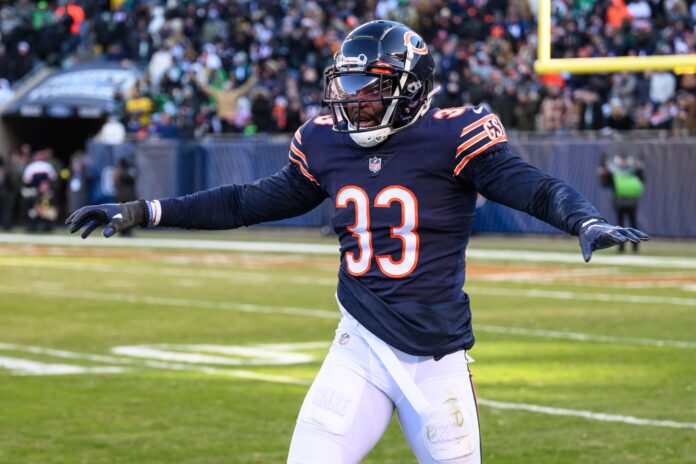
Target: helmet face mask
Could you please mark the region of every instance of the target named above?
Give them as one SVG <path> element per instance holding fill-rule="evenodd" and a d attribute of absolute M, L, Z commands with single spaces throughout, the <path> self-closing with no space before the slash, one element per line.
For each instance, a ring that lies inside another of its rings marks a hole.
<path fill-rule="evenodd" d="M 325 73 L 324 103 L 331 109 L 334 131 L 351 134 L 354 141 L 362 146 L 373 146 L 384 141 L 391 134 L 412 124 L 428 109 L 432 95 L 434 68 L 433 60 L 421 38 L 403 24 L 387 21 L 373 21 L 358 28 L 347 37 L 334 58 L 334 63 Z"/>
<path fill-rule="evenodd" d="M 329 106 L 332 112 L 335 129 L 340 132 L 358 132 L 392 126 L 395 114 L 392 110 L 390 117 L 385 119 L 385 114 L 392 102 L 411 101 L 409 97 L 395 91 L 399 86 L 399 82 L 395 73 L 356 72 L 350 71 L 330 74 L 326 76 L 325 100 L 330 102 Z"/>

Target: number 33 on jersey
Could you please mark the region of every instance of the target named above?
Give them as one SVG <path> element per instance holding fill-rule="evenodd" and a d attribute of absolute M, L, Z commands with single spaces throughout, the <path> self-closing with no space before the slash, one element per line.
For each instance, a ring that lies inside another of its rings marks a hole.
<path fill-rule="evenodd" d="M 334 132 L 324 117 L 316 118 L 300 128 L 293 139 L 289 156 L 308 180 L 333 200 L 336 208 L 332 224 L 339 237 L 341 248 L 341 268 L 384 299 L 443 301 L 453 299 L 452 288 L 461 289 L 464 279 L 464 258 L 461 251 L 471 229 L 477 193 L 464 176 L 468 162 L 476 157 L 506 146 L 505 132 L 497 117 L 482 108 L 450 108 L 442 110 L 431 110 L 407 130 L 395 133 L 385 142 L 374 147 L 362 147 L 354 143 L 351 138 Z M 443 279 L 442 268 L 452 270 Z"/>
<path fill-rule="evenodd" d="M 376 262 L 382 272 L 389 277 L 398 278 L 406 276 L 413 272 L 418 260 L 419 237 L 416 231 L 418 224 L 418 203 L 414 194 L 406 188 L 401 186 L 389 186 L 378 193 L 374 200 L 374 208 L 389 208 L 393 202 L 401 203 L 402 221 L 400 225 L 391 227 L 391 237 L 402 240 L 401 258 L 396 261 L 389 255 L 376 255 Z M 358 239 L 359 255 L 358 259 L 353 252 L 345 252 L 345 264 L 349 273 L 355 276 L 360 276 L 369 270 L 373 254 L 372 235 L 370 231 L 370 200 L 364 190 L 356 186 L 346 186 L 341 189 L 336 197 L 336 208 L 346 208 L 349 203 L 353 203 L 355 211 L 355 224 L 346 228 Z"/>

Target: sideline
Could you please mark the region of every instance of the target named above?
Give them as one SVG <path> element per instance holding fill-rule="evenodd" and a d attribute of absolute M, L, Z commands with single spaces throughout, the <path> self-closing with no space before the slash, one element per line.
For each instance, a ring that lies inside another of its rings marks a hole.
<path fill-rule="evenodd" d="M 310 244 L 286 242 L 265 242 L 243 241 L 128 238 L 116 238 L 108 239 L 98 236 L 83 241 L 79 236 L 33 235 L 0 233 L 0 243 L 9 244 L 46 245 L 86 247 L 146 248 L 253 252 L 262 253 L 279 253 L 325 255 L 337 255 L 339 250 L 338 245 Z M 477 249 L 468 248 L 466 254 L 468 258 L 495 261 L 508 261 L 543 262 L 571 264 L 583 264 L 580 252 L 575 253 L 538 251 Z M 682 258 L 662 256 L 622 256 L 600 254 L 593 255 L 593 263 L 606 265 L 642 267 L 664 267 L 690 269 L 696 269 L 696 258 Z"/>

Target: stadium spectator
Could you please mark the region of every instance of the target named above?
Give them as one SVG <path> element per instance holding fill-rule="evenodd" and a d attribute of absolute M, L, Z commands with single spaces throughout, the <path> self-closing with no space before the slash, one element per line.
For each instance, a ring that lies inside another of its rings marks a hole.
<path fill-rule="evenodd" d="M 645 178 L 643 162 L 634 155 L 620 154 L 609 157 L 605 154 L 597 171 L 602 187 L 611 189 L 617 224 L 637 228 L 637 219 L 639 200 L 644 191 Z M 625 243 L 620 243 L 616 251 L 623 254 Z M 633 252 L 638 252 L 638 243 L 633 243 Z"/>
<path fill-rule="evenodd" d="M 126 138 L 126 129 L 116 116 L 111 115 L 104 124 L 97 135 L 95 136 L 95 140 L 101 143 L 109 145 L 118 145 L 124 142 Z"/>
<path fill-rule="evenodd" d="M 583 130 L 592 130 L 596 131 L 602 129 L 604 126 L 604 119 L 602 107 L 599 94 L 591 90 L 576 90 L 576 100 L 579 104 L 578 119 L 579 122 L 578 129 Z"/>
<path fill-rule="evenodd" d="M 541 101 L 541 116 L 542 126 L 545 131 L 549 133 L 557 134 L 561 133 L 570 127 L 570 122 L 573 110 L 571 101 L 569 97 L 565 95 L 558 85 L 554 84 L 549 88 L 548 95 Z"/>
<path fill-rule="evenodd" d="M 50 151 L 46 149 L 36 152 L 31 163 L 28 164 L 25 169 L 22 176 L 22 180 L 25 186 L 32 188 L 37 188 L 42 181 L 47 179 L 51 182 L 58 180 L 58 174 L 53 165 L 49 162 L 51 157 Z"/>
<path fill-rule="evenodd" d="M 50 180 L 44 179 L 38 183 L 37 192 L 33 202 L 28 211 L 29 222 L 28 223 L 28 232 L 48 232 L 52 231 L 58 217 L 59 211 L 56 193 Z"/>
<path fill-rule="evenodd" d="M 29 43 L 25 41 L 22 41 L 17 44 L 15 56 L 12 58 L 10 67 L 11 71 L 11 78 L 16 79 L 28 73 L 34 66 L 34 57 Z"/>
<path fill-rule="evenodd" d="M 6 54 L 7 50 L 5 44 L 0 42 L 0 78 L 7 80 L 11 77 L 10 61 Z"/>
<path fill-rule="evenodd" d="M 124 157 L 118 160 L 118 165 L 114 172 L 114 182 L 115 198 L 117 202 L 122 203 L 133 201 L 137 199 L 136 188 L 137 170 L 133 164 L 126 158 Z M 121 236 L 130 236 L 133 232 L 129 230 L 121 232 Z"/>
<path fill-rule="evenodd" d="M 2 217 L 2 225 L 3 229 L 8 230 L 12 229 L 14 225 L 24 220 L 23 212 L 24 202 L 21 194 L 23 185 L 22 179 L 22 175 L 26 166 L 26 163 L 19 152 L 13 151 L 9 157 L 9 162 L 6 174 L 6 181 L 5 185 L 7 198 L 6 202 L 7 206 Z"/>
<path fill-rule="evenodd" d="M 209 77 L 206 76 L 207 81 L 201 80 L 196 81 L 200 87 L 215 103 L 217 110 L 217 116 L 222 126 L 222 132 L 230 132 L 239 131 L 241 128 L 237 126 L 235 117 L 237 112 L 237 105 L 240 99 L 249 93 L 258 80 L 256 71 L 254 72 L 243 85 L 235 88 L 234 82 L 229 79 L 225 81 L 221 89 L 213 87 L 209 82 Z"/>
<path fill-rule="evenodd" d="M 0 106 L 11 99 L 12 99 L 14 93 L 10 87 L 9 81 L 4 78 L 0 78 Z"/>
<path fill-rule="evenodd" d="M 517 129 L 521 131 L 531 132 L 536 129 L 536 117 L 539 104 L 537 98 L 537 94 L 532 94 L 524 89 L 517 92 L 517 105 L 515 108 L 515 120 Z"/>
<path fill-rule="evenodd" d="M 675 128 L 678 130 L 682 130 L 691 135 L 696 135 L 696 94 L 683 93 L 678 96 L 679 105 L 678 106 L 679 110 L 675 118 Z"/>
<path fill-rule="evenodd" d="M 38 150 L 34 155 L 32 162 L 27 165 L 22 175 L 23 186 L 22 191 L 27 221 L 27 230 L 32 232 L 52 231 L 53 223 L 57 217 L 57 207 L 54 187 L 59 178 L 58 173 L 51 163 L 52 154 L 49 149 Z"/>
<path fill-rule="evenodd" d="M 612 75 L 612 84 L 610 92 L 611 99 L 618 99 L 620 104 L 626 109 L 633 107 L 637 85 L 637 78 L 632 74 L 623 72 L 625 73 L 619 73 Z"/>
<path fill-rule="evenodd" d="M 130 132 L 140 132 L 145 129 L 150 123 L 154 105 L 152 99 L 142 90 L 147 87 L 145 82 L 141 82 L 134 87 L 133 94 L 130 98 L 126 100 L 125 107 L 125 112 L 130 121 L 126 129 Z"/>
<path fill-rule="evenodd" d="M 651 102 L 658 104 L 664 103 L 674 98 L 676 90 L 676 77 L 670 72 L 654 72 L 649 73 L 650 77 L 650 94 L 649 94 Z"/>
<path fill-rule="evenodd" d="M 68 183 L 67 196 L 67 212 L 71 213 L 88 204 L 89 180 L 85 154 L 81 150 L 76 152 L 71 156 L 70 165 L 70 178 Z"/>
<path fill-rule="evenodd" d="M 616 30 L 621 29 L 624 25 L 625 21 L 631 20 L 631 14 L 624 0 L 612 0 L 606 10 L 606 21 L 607 25 Z"/>
<path fill-rule="evenodd" d="M 612 99 L 610 102 L 610 107 L 609 114 L 607 117 L 607 127 L 619 131 L 625 131 L 633 128 L 633 122 L 630 116 L 626 112 L 625 106 L 617 99 Z"/>
<path fill-rule="evenodd" d="M 62 5 L 55 9 L 55 17 L 60 20 L 64 16 L 68 16 L 70 19 L 70 26 L 69 30 L 71 35 L 79 35 L 81 26 L 85 19 L 85 13 L 82 7 L 77 2 L 61 0 Z"/>
<path fill-rule="evenodd" d="M 54 22 L 54 14 L 49 8 L 47 2 L 42 0 L 37 3 L 31 14 L 31 22 L 33 30 L 39 31 L 53 24 Z"/>
<path fill-rule="evenodd" d="M 10 190 L 10 177 L 7 166 L 4 160 L 4 156 L 0 155 L 0 220 L 1 224 L 5 230 L 10 229 L 9 222 L 6 222 L 11 213 Z"/>

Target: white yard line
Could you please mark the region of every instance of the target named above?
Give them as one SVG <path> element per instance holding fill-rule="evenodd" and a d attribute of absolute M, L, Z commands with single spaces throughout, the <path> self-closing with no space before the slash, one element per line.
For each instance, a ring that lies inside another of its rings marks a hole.
<path fill-rule="evenodd" d="M 510 282 L 514 281 L 539 283 L 540 282 L 574 282 L 586 276 L 600 276 L 620 274 L 621 270 L 617 268 L 601 267 L 595 267 L 591 268 L 586 268 L 564 269 L 562 275 L 547 268 L 541 268 L 537 270 L 525 271 L 518 271 L 487 273 L 480 275 L 475 275 L 471 280 L 497 282 L 495 281 Z"/>
<path fill-rule="evenodd" d="M 467 249 L 467 258 L 479 259 L 483 261 L 532 262 L 539 262 L 577 264 L 584 264 L 579 251 L 575 253 L 536 251 L 475 249 Z M 616 266 L 675 268 L 696 269 L 696 258 L 682 258 L 663 256 L 620 256 L 603 254 L 602 251 L 593 254 L 592 261 L 589 265 L 596 264 Z"/>
<path fill-rule="evenodd" d="M 76 236 L 8 234 L 0 233 L 0 243 L 13 244 L 46 245 L 55 245 L 77 247 L 106 247 L 129 248 L 172 249 L 230 251 L 266 253 L 280 253 L 326 255 L 338 255 L 338 245 L 281 242 L 268 242 L 184 239 L 115 238 L 105 239 L 99 236 L 91 237 L 85 241 Z M 478 249 L 474 248 L 467 249 L 467 258 L 485 261 L 503 261 L 546 262 L 576 264 L 582 264 L 582 258 L 579 249 L 577 253 L 535 251 Z M 659 256 L 621 256 L 604 254 L 600 252 L 593 255 L 593 263 L 616 266 L 653 267 L 663 267 L 696 269 L 696 258 L 686 258 Z"/>
<path fill-rule="evenodd" d="M 662 427 L 688 429 L 696 430 L 696 423 L 646 419 L 629 416 L 601 413 L 582 410 L 565 409 L 521 403 L 502 402 L 483 399 L 478 399 L 479 404 L 485 406 L 498 409 L 517 410 L 552 415 L 577 417 L 592 420 L 610 422 L 615 422 L 641 426 Z"/>
<path fill-rule="evenodd" d="M 288 365 L 308 363 L 318 360 L 316 356 L 310 354 L 297 352 L 291 349 L 272 349 L 266 346 L 204 345 L 179 344 L 175 345 L 167 344 L 158 344 L 154 345 L 134 345 L 113 347 L 111 351 L 118 355 L 164 361 L 172 361 L 189 364 L 207 364 L 231 366 L 254 366 Z M 219 356 L 210 354 L 212 353 L 219 354 Z"/>
<path fill-rule="evenodd" d="M 234 271 L 201 269 L 197 266 L 194 272 L 190 268 L 173 268 L 146 266 L 139 267 L 126 265 L 93 264 L 60 262 L 23 262 L 19 260 L 9 262 L 0 262 L 0 267 L 51 270 L 55 269 L 80 272 L 95 272 L 116 275 L 120 274 L 143 275 L 153 275 L 169 277 L 182 277 L 186 279 L 204 278 L 209 279 L 220 279 L 237 283 L 265 285 L 279 281 L 296 284 L 307 285 L 317 285 L 336 286 L 338 278 L 302 277 L 289 275 L 277 276 L 269 275 L 260 271 L 245 270 Z"/>
<path fill-rule="evenodd" d="M 223 369 L 198 365 L 122 357 L 98 355 L 47 348 L 37 346 L 0 343 L 0 350 L 7 350 L 46 355 L 62 358 L 91 361 L 97 361 L 124 365 L 141 366 L 156 369 L 196 372 L 214 375 L 259 380 L 278 383 L 302 385 L 308 385 L 309 382 L 298 378 L 282 375 L 267 374 L 239 369 Z M 89 369 L 99 369 L 94 373 L 99 373 L 102 369 L 106 374 L 110 369 L 117 373 L 120 367 L 103 366 L 92 368 L 70 365 L 61 365 L 42 363 L 14 358 L 0 358 L 0 367 L 22 370 L 35 370 L 34 375 L 41 373 L 46 374 L 65 374 L 90 373 Z M 51 372 L 51 366 L 58 366 Z M 81 369 L 87 369 L 87 371 L 78 371 Z"/>
<path fill-rule="evenodd" d="M 191 279 L 218 279 L 232 281 L 236 284 L 257 285 L 265 285 L 281 280 L 287 283 L 302 285 L 336 287 L 337 278 L 305 277 L 288 275 L 280 276 L 272 276 L 259 271 L 247 270 L 234 271 L 199 269 L 193 272 L 189 269 L 141 267 L 131 267 L 124 265 L 93 264 L 58 262 L 18 262 L 0 262 L 0 267 L 30 269 L 55 269 L 79 272 L 93 272 L 109 274 L 150 275 L 154 273 L 158 276 L 173 277 L 183 277 L 175 285 L 198 288 L 200 284 Z M 629 282 L 602 282 L 596 281 L 580 282 L 571 278 L 612 274 L 620 274 L 620 269 L 603 267 L 591 269 L 572 269 L 564 271 L 563 275 L 550 274 L 548 270 L 535 272 L 513 272 L 479 275 L 470 278 L 470 283 L 483 282 L 509 282 L 539 284 L 556 284 L 585 287 L 589 286 L 609 288 L 632 289 L 673 288 L 692 292 L 696 291 L 696 285 L 677 280 L 664 280 Z M 103 285 L 116 288 L 133 288 L 134 284 L 124 281 L 115 281 L 109 280 Z"/>
<path fill-rule="evenodd" d="M 106 239 L 97 234 L 84 241 L 78 236 L 40 235 L 8 234 L 0 233 L 0 243 L 17 244 L 70 246 L 87 247 L 132 248 L 170 249 L 233 251 L 270 253 L 278 253 L 335 255 L 339 252 L 338 245 L 309 244 L 286 242 L 267 242 L 183 239 L 122 238 Z"/>
<path fill-rule="evenodd" d="M 614 344 L 635 345 L 639 345 L 659 347 L 670 347 L 690 349 L 696 349 L 696 342 L 628 337 L 621 337 L 591 334 L 574 332 L 533 329 L 482 324 L 477 324 L 474 324 L 474 331 L 536 337 L 545 338 L 564 339 L 587 342 L 598 342 Z"/>
<path fill-rule="evenodd" d="M 156 361 L 139 361 L 127 358 L 97 355 L 23 345 L 0 343 L 0 349 L 42 354 L 73 359 L 102 360 L 119 364 L 139 364 L 158 369 L 197 372 L 278 383 L 307 386 L 310 382 L 290 376 L 274 375 L 235 369 L 221 369 L 202 366 Z M 516 410 L 551 415 L 576 417 L 591 420 L 622 423 L 641 426 L 663 427 L 696 430 L 696 423 L 681 422 L 666 420 L 656 420 L 620 415 L 552 407 L 521 403 L 504 402 L 482 399 L 478 399 L 479 404 L 488 407 L 507 410 Z M 85 373 L 115 373 L 124 372 L 122 367 L 85 367 L 69 365 L 51 364 L 5 357 L 0 357 L 0 367 L 15 369 L 27 375 L 51 375 Z M 268 346 L 299 347 L 303 346 L 314 347 L 326 347 L 326 342 L 311 342 L 307 344 L 280 344 Z"/>
<path fill-rule="evenodd" d="M 340 315 L 339 310 L 331 311 L 293 307 L 267 306 L 228 302 L 216 302 L 201 300 L 120 294 L 116 293 L 63 290 L 59 290 L 34 288 L 30 289 L 5 286 L 0 286 L 0 291 L 5 293 L 39 295 L 66 298 L 77 298 L 106 301 L 144 304 L 158 306 L 169 306 L 189 308 L 234 311 L 254 313 L 306 316 L 337 320 Z"/>
<path fill-rule="evenodd" d="M 541 298 L 567 300 L 575 300 L 628 303 L 657 304 L 685 306 L 696 307 L 696 298 L 669 297 L 645 295 L 594 293 L 567 291 L 557 291 L 533 289 L 516 289 L 497 287 L 471 286 L 466 286 L 472 295 L 483 294 L 501 296 L 521 297 L 530 298 Z"/>
<path fill-rule="evenodd" d="M 263 306 L 230 302 L 218 302 L 172 298 L 139 296 L 97 292 L 54 290 L 30 289 L 0 286 L 0 292 L 15 294 L 26 294 L 65 298 L 80 298 L 101 301 L 110 301 L 146 304 L 150 305 L 247 312 L 254 313 L 292 315 L 339 320 L 340 312 L 304 308 Z M 604 343 L 660 347 L 670 347 L 690 349 L 696 348 L 696 342 L 673 340 L 665 340 L 629 337 L 622 337 L 588 334 L 573 332 L 529 329 L 482 324 L 474 324 L 474 330 L 511 334 L 516 335 L 598 342 Z M 526 296 L 540 297 L 537 293 L 520 295 L 515 291 L 512 296 Z M 475 293 L 485 293 L 477 289 Z M 500 293 L 497 289 L 495 294 Z M 505 294 L 510 296 L 510 292 Z M 506 291 L 509 289 L 500 289 Z"/>
<path fill-rule="evenodd" d="M 123 373 L 128 369 L 120 367 L 105 366 L 93 367 L 87 367 L 72 365 L 41 362 L 9 357 L 0 357 L 0 368 L 8 369 L 12 371 L 17 375 L 63 375 L 86 374 L 106 374 Z"/>

